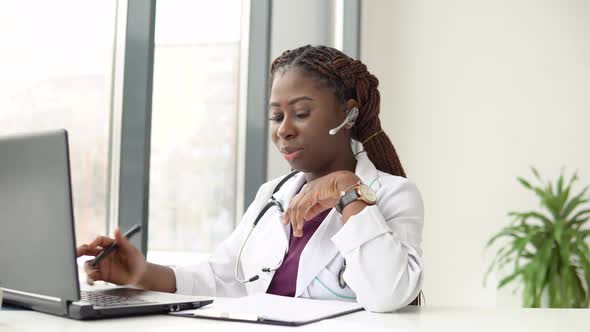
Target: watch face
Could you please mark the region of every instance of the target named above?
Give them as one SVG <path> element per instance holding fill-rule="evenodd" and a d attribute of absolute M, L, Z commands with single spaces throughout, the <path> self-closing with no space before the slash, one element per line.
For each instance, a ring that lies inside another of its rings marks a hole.
<path fill-rule="evenodd" d="M 368 186 L 363 184 L 359 187 L 359 191 L 362 198 L 368 203 L 372 203 L 372 204 L 376 203 L 377 198 L 374 190 Z"/>

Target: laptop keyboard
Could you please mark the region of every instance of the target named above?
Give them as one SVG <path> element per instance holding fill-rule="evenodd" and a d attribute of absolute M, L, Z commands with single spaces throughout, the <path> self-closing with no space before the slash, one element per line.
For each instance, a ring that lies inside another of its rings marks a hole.
<path fill-rule="evenodd" d="M 103 307 L 116 306 L 135 305 L 140 304 L 153 303 L 153 302 L 145 300 L 139 297 L 133 296 L 122 296 L 110 295 L 96 292 L 88 291 L 81 291 L 81 300 L 88 302 L 96 306 Z"/>

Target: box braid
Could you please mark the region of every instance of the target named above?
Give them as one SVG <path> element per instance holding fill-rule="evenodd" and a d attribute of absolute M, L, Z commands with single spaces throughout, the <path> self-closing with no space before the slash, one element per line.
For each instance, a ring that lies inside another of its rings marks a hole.
<path fill-rule="evenodd" d="M 377 169 L 395 175 L 405 177 L 405 173 L 395 149 L 389 138 L 382 130 L 379 118 L 380 95 L 378 89 L 378 79 L 368 71 L 366 66 L 358 60 L 352 59 L 339 50 L 330 47 L 308 45 L 295 49 L 286 51 L 272 62 L 270 73 L 270 85 L 272 85 L 275 73 L 279 71 L 285 71 L 291 68 L 298 68 L 313 76 L 320 84 L 334 89 L 337 100 L 345 102 L 349 99 L 355 99 L 359 106 L 359 115 L 352 129 L 352 138 L 361 142 L 370 160 L 375 164 Z"/>

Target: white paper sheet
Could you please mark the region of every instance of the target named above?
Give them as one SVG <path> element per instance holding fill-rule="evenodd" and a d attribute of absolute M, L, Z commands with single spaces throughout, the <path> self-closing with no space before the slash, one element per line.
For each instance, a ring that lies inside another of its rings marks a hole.
<path fill-rule="evenodd" d="M 361 310 L 362 306 L 356 302 L 342 301 L 318 300 L 288 297 L 266 294 L 263 293 L 250 296 L 238 298 L 227 298 L 219 297 L 215 298 L 213 303 L 204 307 L 198 309 L 171 313 L 173 315 L 204 317 L 257 321 L 272 321 L 301 323 L 318 320 L 323 318 L 345 313 Z"/>

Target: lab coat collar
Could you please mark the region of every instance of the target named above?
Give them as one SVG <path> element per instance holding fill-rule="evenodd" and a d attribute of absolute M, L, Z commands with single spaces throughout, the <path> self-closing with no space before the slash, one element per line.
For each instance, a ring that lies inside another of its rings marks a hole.
<path fill-rule="evenodd" d="M 357 163 L 355 173 L 360 179 L 364 183 L 371 186 L 372 189 L 376 191 L 380 188 L 381 185 L 379 181 L 379 172 L 376 168 L 374 164 L 369 159 L 366 152 L 363 151 L 356 155 Z"/>
<path fill-rule="evenodd" d="M 359 177 L 362 182 L 368 185 L 372 185 L 372 188 L 376 191 L 380 186 L 378 179 L 378 171 L 365 152 L 364 151 L 356 154 L 357 164 L 355 170 L 355 174 Z M 284 184 L 283 188 L 275 194 L 275 198 L 282 203 L 284 208 L 286 208 L 290 201 L 304 184 L 306 181 L 304 173 L 300 172 Z"/>
<path fill-rule="evenodd" d="M 295 297 L 300 296 L 307 287 L 313 280 L 329 263 L 338 253 L 338 249 L 330 239 L 342 228 L 341 215 L 334 209 L 332 209 L 310 239 L 303 251 L 300 258 Z M 364 151 L 356 156 L 357 162 L 355 173 L 361 180 L 365 184 L 371 185 L 376 192 L 380 186 L 378 178 L 378 171 L 368 157 Z M 275 196 L 281 202 L 285 208 L 289 206 L 290 201 L 304 184 L 306 180 L 303 173 L 299 173 L 284 185 L 284 189 L 276 193 Z M 290 234 L 290 225 L 283 225 L 283 229 L 288 246 Z"/>

